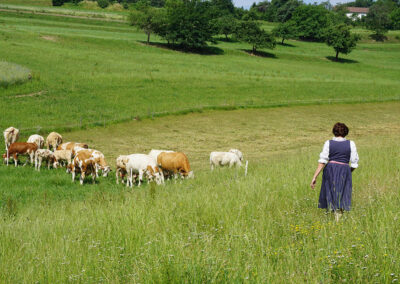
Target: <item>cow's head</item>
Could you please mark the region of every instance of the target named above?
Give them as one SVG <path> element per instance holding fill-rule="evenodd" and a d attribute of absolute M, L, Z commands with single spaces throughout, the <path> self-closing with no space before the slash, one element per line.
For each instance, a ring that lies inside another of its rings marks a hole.
<path fill-rule="evenodd" d="M 187 178 L 194 178 L 194 174 L 193 171 L 190 171 L 187 176 Z"/>
<path fill-rule="evenodd" d="M 110 166 L 106 166 L 101 168 L 102 170 L 102 175 L 103 177 L 107 177 L 109 173 L 110 171 L 111 173 L 111 169 Z"/>

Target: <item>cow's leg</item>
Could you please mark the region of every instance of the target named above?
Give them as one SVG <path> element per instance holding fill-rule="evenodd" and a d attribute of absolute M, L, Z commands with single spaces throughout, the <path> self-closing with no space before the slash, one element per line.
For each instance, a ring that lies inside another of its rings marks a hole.
<path fill-rule="evenodd" d="M 80 178 L 80 183 L 82 186 L 84 181 L 85 175 L 85 171 L 81 171 Z"/>
<path fill-rule="evenodd" d="M 16 168 L 18 165 L 18 154 L 15 153 L 13 156 L 15 165 Z"/>
<path fill-rule="evenodd" d="M 138 186 L 140 187 L 141 186 L 141 182 L 143 177 L 143 173 L 144 171 L 143 170 L 139 170 L 139 181 Z"/>
<path fill-rule="evenodd" d="M 72 180 L 74 183 L 75 177 L 75 168 L 72 168 L 72 173 L 71 171 L 72 175 Z"/>
<path fill-rule="evenodd" d="M 9 149 L 7 143 L 6 144 L 6 150 L 7 154 L 6 161 L 8 167 L 9 159 Z"/>
<path fill-rule="evenodd" d="M 91 176 L 92 174 L 92 183 L 95 184 L 96 178 L 96 174 L 92 172 Z"/>
<path fill-rule="evenodd" d="M 38 162 L 38 166 L 37 170 L 40 171 L 42 161 L 42 157 L 40 157 Z"/>
<path fill-rule="evenodd" d="M 120 171 L 118 167 L 116 170 L 116 184 L 119 184 L 119 171 Z"/>

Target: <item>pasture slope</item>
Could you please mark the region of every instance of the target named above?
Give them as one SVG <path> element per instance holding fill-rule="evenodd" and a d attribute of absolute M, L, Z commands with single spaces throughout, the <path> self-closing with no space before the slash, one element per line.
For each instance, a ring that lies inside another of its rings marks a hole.
<path fill-rule="evenodd" d="M 145 36 L 126 24 L 40 15 L 31 15 L 2 12 L 0 16 L 1 33 L 0 55 L 3 59 L 26 67 L 32 71 L 32 81 L 1 91 L 0 113 L 8 113 L 0 122 L 2 128 L 11 124 L 30 133 L 58 129 L 62 130 L 96 124 L 124 121 L 140 116 L 151 116 L 155 113 L 162 112 L 167 114 L 187 110 L 224 107 L 287 105 L 325 103 L 341 101 L 352 102 L 386 100 L 398 100 L 400 87 L 398 78 L 400 62 L 399 54 L 400 43 L 363 43 L 341 63 L 333 63 L 328 58 L 335 53 L 326 44 L 289 41 L 292 46 L 277 46 L 276 50 L 265 52 L 265 57 L 250 56 L 242 50 L 250 49 L 248 45 L 234 42 L 223 42 L 206 50 L 201 54 L 184 53 L 154 46 L 150 47 L 143 44 Z M 20 99 L 15 96 L 38 93 L 43 95 Z"/>
<path fill-rule="evenodd" d="M 215 282 L 306 283 L 368 282 L 396 283 L 400 276 L 400 214 L 399 210 L 400 158 L 400 104 L 399 99 L 400 43 L 380 44 L 364 42 L 343 63 L 334 63 L 325 58 L 333 52 L 323 44 L 289 41 L 294 46 L 280 46 L 261 57 L 250 56 L 241 50 L 249 47 L 240 43 L 225 42 L 208 49 L 213 55 L 184 53 L 142 44 L 143 35 L 120 23 L 1 12 L 0 17 L 0 60 L 24 66 L 33 73 L 31 82 L 0 88 L 0 129 L 12 125 L 22 130 L 22 141 L 29 133 L 58 129 L 66 140 L 84 142 L 102 151 L 112 166 L 117 155 L 138 152 L 146 152 L 153 148 L 177 149 L 187 153 L 195 173 L 195 180 L 129 189 L 115 183 L 114 177 L 102 178 L 95 185 L 71 183 L 71 177 L 62 169 L 36 172 L 30 167 L 0 167 L 0 283 L 60 282 L 105 283 Z M 359 169 L 354 172 L 353 210 L 338 223 L 317 207 L 318 190 L 309 190 L 309 185 L 323 142 L 331 137 L 330 127 L 337 121 L 345 121 L 350 127 L 350 138 L 356 141 L 361 160 Z M 243 177 L 243 170 L 223 169 L 210 173 L 207 159 L 210 151 L 232 148 L 240 148 L 250 162 L 248 177 Z M 188 109 L 200 112 L 149 119 L 140 119 L 156 112 L 174 113 Z M 204 106 L 233 108 L 243 106 L 255 108 L 227 111 L 208 111 Z M 258 106 L 294 105 L 305 104 L 311 105 L 263 109 Z M 317 105 L 337 101 L 370 103 Z"/>

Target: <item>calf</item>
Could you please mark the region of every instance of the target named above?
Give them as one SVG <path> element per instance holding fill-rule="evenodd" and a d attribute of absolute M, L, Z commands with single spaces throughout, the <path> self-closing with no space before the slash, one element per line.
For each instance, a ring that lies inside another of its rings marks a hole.
<path fill-rule="evenodd" d="M 55 162 L 55 157 L 53 152 L 47 149 L 38 149 L 35 154 L 35 169 L 39 171 L 43 160 L 45 160 L 47 163 L 48 169 L 50 169 L 50 165 Z"/>
<path fill-rule="evenodd" d="M 163 152 L 158 155 L 157 162 L 158 166 L 165 172 L 169 174 L 173 174 L 176 179 L 178 174 L 183 178 L 192 178 L 195 176 L 191 170 L 188 158 L 184 153 L 180 152 L 173 152 L 171 153 Z"/>
<path fill-rule="evenodd" d="M 96 165 L 96 177 L 98 177 L 98 171 L 101 170 L 102 172 L 103 177 L 107 177 L 109 172 L 111 171 L 111 167 L 107 165 L 104 155 L 100 151 L 92 149 L 79 149 L 81 150 L 75 152 L 77 156 L 78 154 L 87 159 L 91 158 L 95 161 Z"/>
<path fill-rule="evenodd" d="M 58 145 L 62 144 L 62 137 L 59 133 L 53 132 L 51 132 L 46 139 L 46 148 L 50 150 L 50 148 L 52 148 L 54 152 L 57 149 Z"/>
<path fill-rule="evenodd" d="M 122 184 L 123 182 L 124 184 L 124 179 L 127 173 L 126 168 L 126 166 L 128 162 L 128 156 L 126 155 L 120 155 L 116 160 L 116 183 L 119 184 L 119 177 L 121 177 Z"/>
<path fill-rule="evenodd" d="M 44 145 L 44 139 L 41 135 L 35 134 L 33 135 L 32 135 L 28 138 L 27 142 L 30 143 L 34 143 L 39 147 L 37 148 L 42 149 Z"/>
<path fill-rule="evenodd" d="M 67 165 L 71 164 L 72 158 L 73 158 L 72 151 L 68 150 L 57 150 L 53 153 L 54 157 L 54 162 L 53 167 L 56 168 L 62 163 L 60 162 L 67 162 Z"/>
<path fill-rule="evenodd" d="M 231 167 L 235 165 L 238 167 L 242 166 L 240 158 L 236 153 L 230 152 L 211 152 L 210 156 L 210 160 L 211 170 L 212 170 L 217 166 L 227 166 Z"/>
<path fill-rule="evenodd" d="M 148 177 L 148 181 L 155 181 L 158 185 L 163 183 L 163 176 L 161 171 L 155 162 L 153 158 L 148 155 L 144 154 L 134 154 L 127 156 L 128 160 L 126 166 L 126 171 L 129 175 L 127 182 L 127 186 L 133 186 L 133 175 L 137 173 L 139 181 L 138 186 L 140 186 L 144 175 Z"/>
<path fill-rule="evenodd" d="M 22 142 L 15 142 L 10 145 L 8 149 L 6 154 L 3 154 L 3 159 L 5 159 L 7 164 L 8 164 L 9 160 L 9 156 L 12 156 L 14 160 L 15 164 L 16 168 L 18 164 L 18 156 L 21 155 L 26 155 L 30 157 L 30 161 L 32 165 L 35 153 L 38 148 L 37 144 L 32 143 Z M 28 160 L 27 160 L 24 165 L 24 166 L 27 164 Z"/>
<path fill-rule="evenodd" d="M 92 182 L 95 183 L 96 177 L 96 164 L 93 158 L 89 158 L 87 159 L 85 154 L 83 153 L 78 153 L 74 158 L 72 163 L 67 166 L 67 171 L 72 173 L 72 180 L 74 183 L 75 179 L 75 175 L 80 172 L 80 183 L 82 186 L 86 175 L 87 176 L 90 175 L 92 176 Z"/>

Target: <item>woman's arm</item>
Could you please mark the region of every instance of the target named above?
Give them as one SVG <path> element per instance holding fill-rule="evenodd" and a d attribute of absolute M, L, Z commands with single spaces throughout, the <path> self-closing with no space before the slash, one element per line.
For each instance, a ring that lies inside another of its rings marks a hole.
<path fill-rule="evenodd" d="M 319 163 L 317 168 L 315 172 L 312 180 L 310 186 L 313 190 L 314 189 L 316 184 L 316 180 L 318 176 L 324 167 L 326 165 L 323 163 Z"/>

